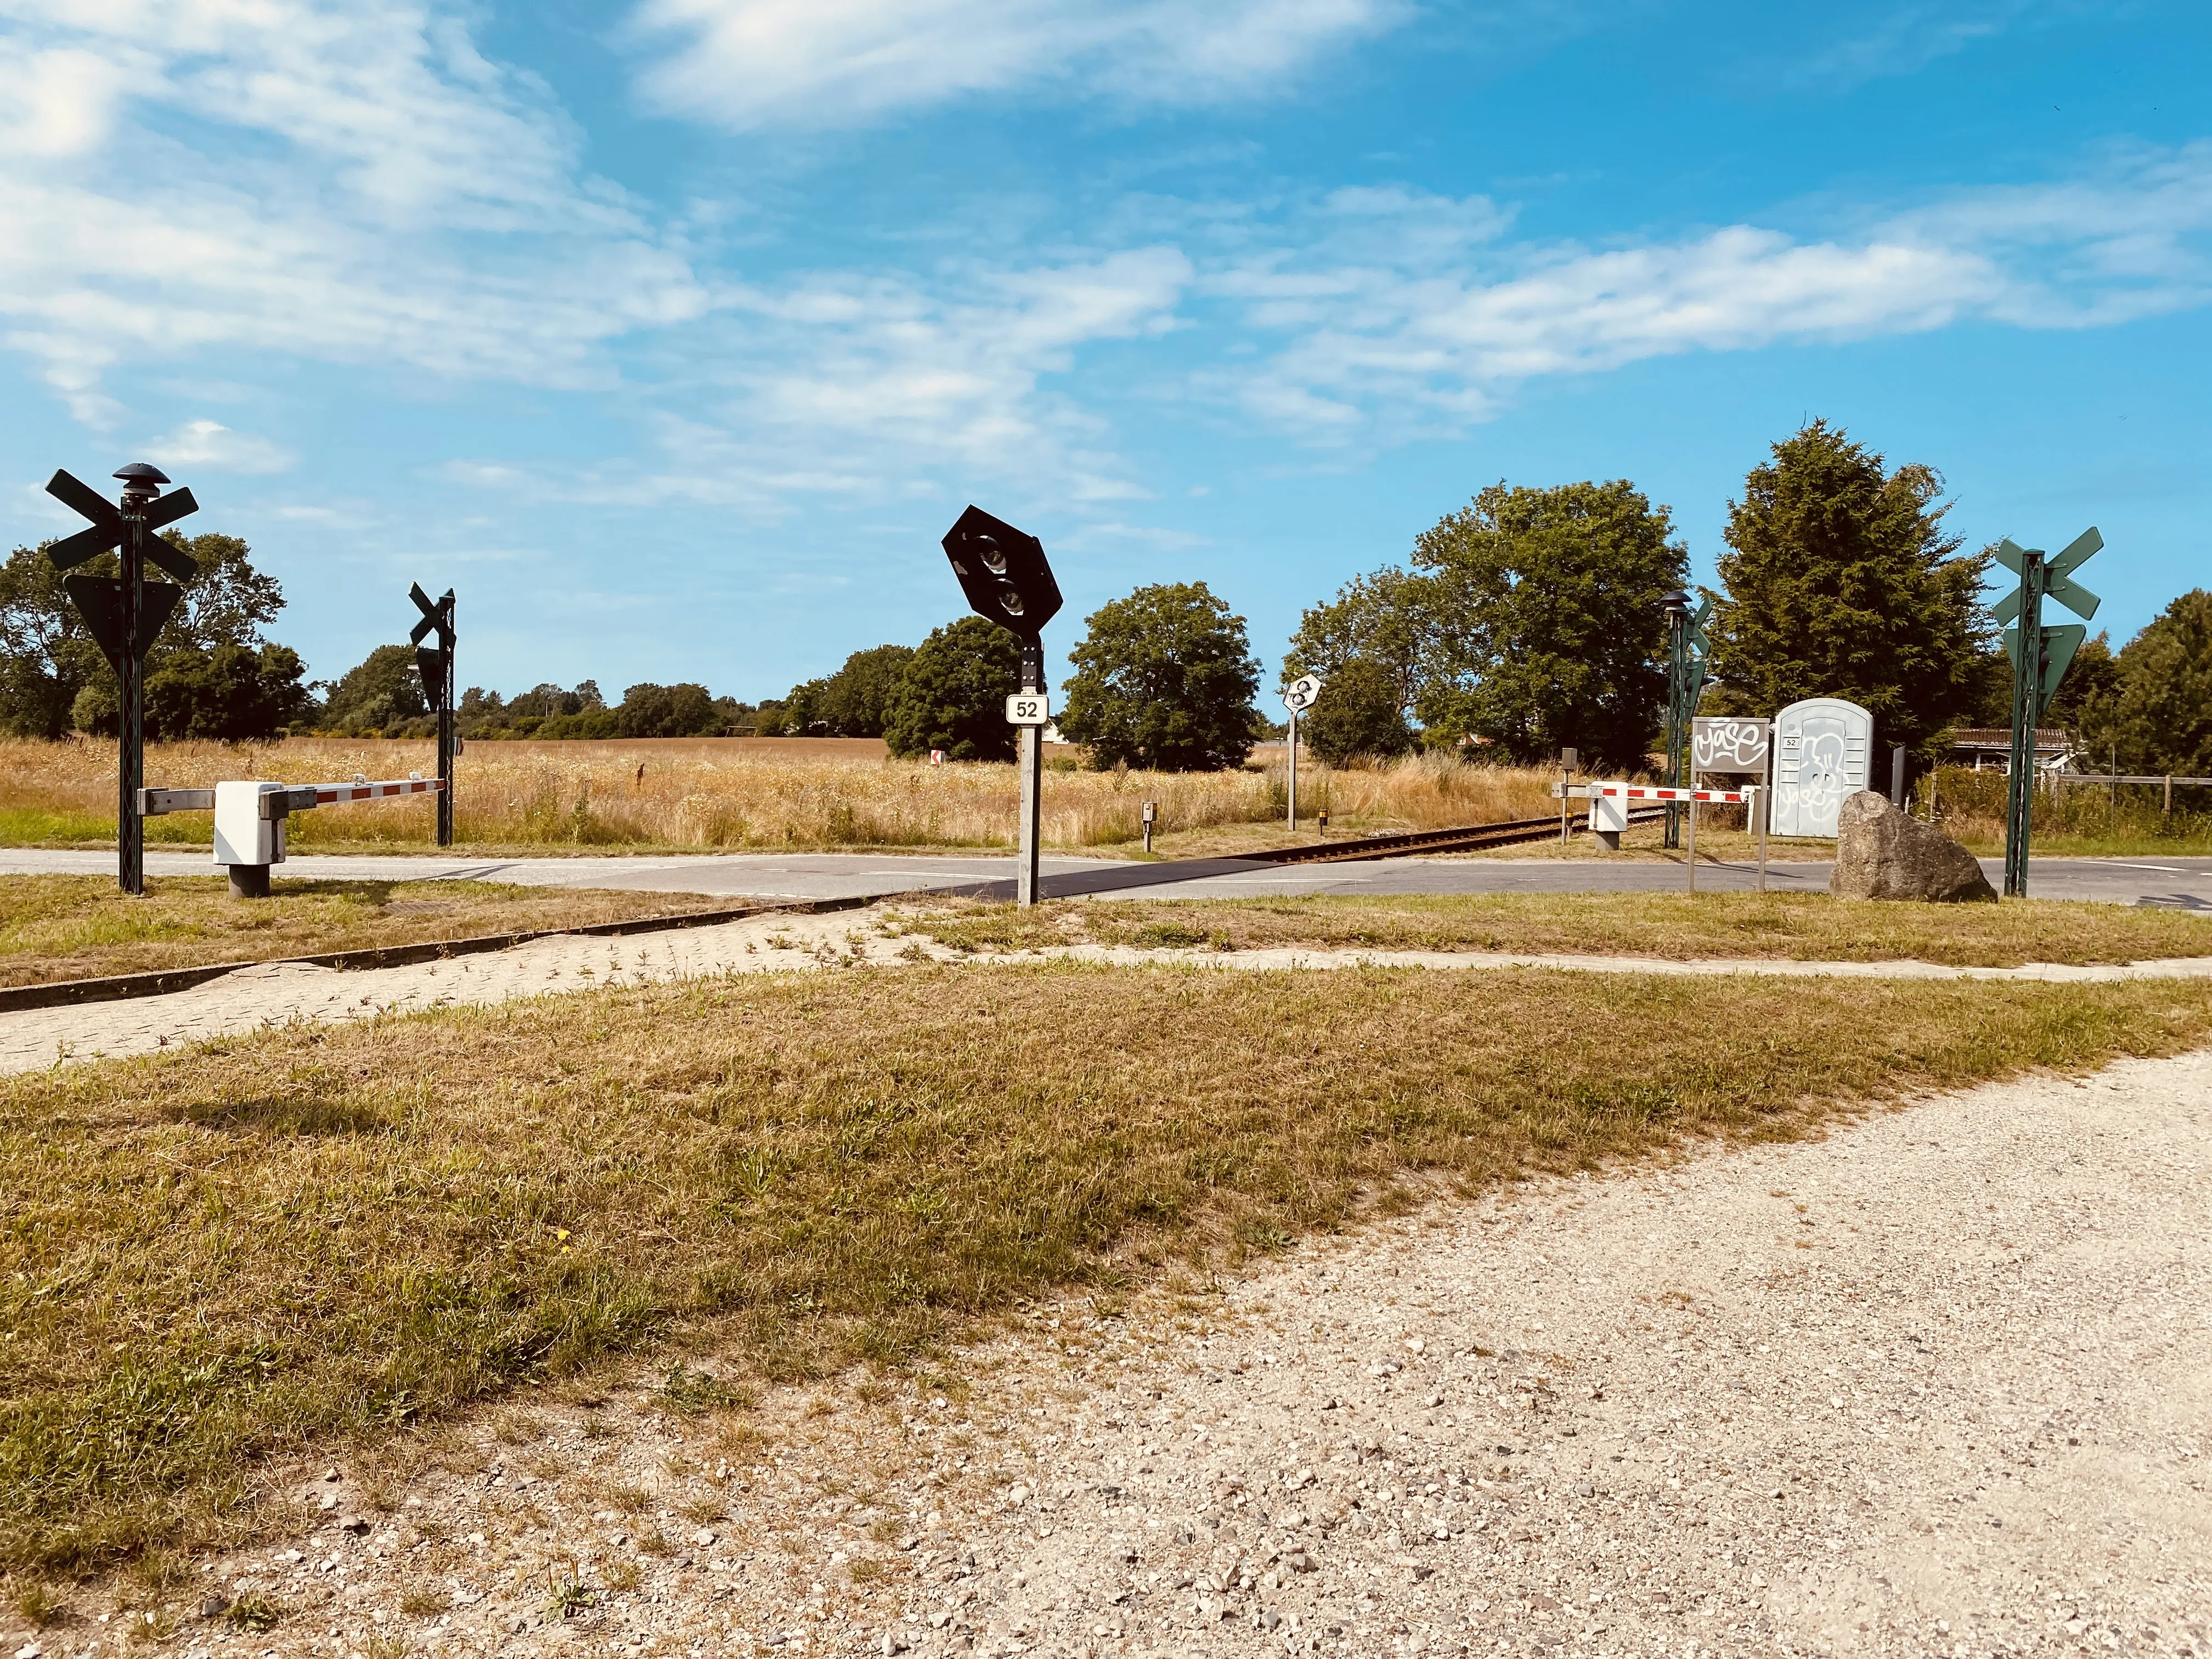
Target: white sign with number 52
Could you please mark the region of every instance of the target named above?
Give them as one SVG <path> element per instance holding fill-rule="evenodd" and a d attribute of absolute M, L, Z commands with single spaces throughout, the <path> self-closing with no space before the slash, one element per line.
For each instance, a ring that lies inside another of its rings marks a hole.
<path fill-rule="evenodd" d="M 1050 721 L 1047 695 L 1041 693 L 1022 693 L 1009 696 L 1006 702 L 1006 719 L 1011 725 L 1043 726 Z"/>

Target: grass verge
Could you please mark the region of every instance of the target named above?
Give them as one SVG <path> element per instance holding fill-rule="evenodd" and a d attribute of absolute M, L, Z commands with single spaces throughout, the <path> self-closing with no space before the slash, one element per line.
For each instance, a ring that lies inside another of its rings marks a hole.
<path fill-rule="evenodd" d="M 347 950 L 401 945 L 514 932 L 567 927 L 733 906 L 740 901 L 661 893 L 556 889 L 481 882 L 299 879 L 277 877 L 270 899 L 231 900 L 224 877 L 151 878 L 140 898 L 121 894 L 110 878 L 52 875 L 0 878 L 0 985 L 12 986 L 236 961 L 257 961 Z"/>
<path fill-rule="evenodd" d="M 1759 983 L 1504 973 L 1480 982 L 1417 971 L 1257 976 L 1052 965 L 762 978 L 568 996 L 340 1028 L 290 1027 L 173 1056 L 64 1068 L 0 1088 L 0 1566 L 54 1571 L 251 1530 L 253 1460 L 406 1431 L 454 1407 L 684 1328 L 735 1340 L 770 1377 L 905 1359 L 1051 1284 L 1120 1282 L 1170 1258 L 1265 1251 L 1401 1198 L 1408 1179 L 1480 1184 L 1659 1153 L 1699 1137 L 1779 1138 L 1911 1091 L 2187 1048 L 2212 1030 L 2212 987 Z"/>
<path fill-rule="evenodd" d="M 1025 913 L 1011 905 L 943 901 L 902 915 L 905 924 L 958 950 L 1001 952 L 1076 944 L 1234 950 L 1279 947 L 1647 956 L 1664 958 L 1763 957 L 1803 960 L 1921 961 L 1964 966 L 2109 963 L 2212 954 L 2212 918 L 2185 912 L 2035 900 L 1976 906 L 1838 901 L 1824 895 L 1607 893 L 1271 897 L 1231 900 L 1106 900 L 1047 902 Z"/>

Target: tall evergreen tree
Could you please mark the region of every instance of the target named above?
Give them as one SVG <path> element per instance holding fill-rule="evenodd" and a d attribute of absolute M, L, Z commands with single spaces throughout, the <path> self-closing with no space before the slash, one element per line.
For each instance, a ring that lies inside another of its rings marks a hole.
<path fill-rule="evenodd" d="M 1978 598 L 1990 555 L 1957 556 L 1960 540 L 1945 532 L 1942 476 L 1924 465 L 1896 467 L 1820 420 L 1772 447 L 1772 459 L 1750 472 L 1742 500 L 1732 502 L 1719 574 L 1724 586 L 1710 627 L 1716 708 L 1726 713 L 1768 714 L 1805 697 L 1832 695 L 1861 703 L 1873 714 L 1878 744 L 1901 744 L 1929 757 L 1941 733 L 1975 707 L 1990 624 Z"/>

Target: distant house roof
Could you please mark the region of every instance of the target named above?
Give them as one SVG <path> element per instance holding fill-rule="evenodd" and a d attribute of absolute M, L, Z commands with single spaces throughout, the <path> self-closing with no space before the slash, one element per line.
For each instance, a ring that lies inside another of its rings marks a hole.
<path fill-rule="evenodd" d="M 2006 728 L 1959 728 L 1951 732 L 1949 746 L 1955 750 L 1995 750 L 2010 753 L 2013 733 Z M 2039 728 L 2034 735 L 2037 752 L 2066 752 L 2075 747 L 2072 733 L 2062 728 Z"/>

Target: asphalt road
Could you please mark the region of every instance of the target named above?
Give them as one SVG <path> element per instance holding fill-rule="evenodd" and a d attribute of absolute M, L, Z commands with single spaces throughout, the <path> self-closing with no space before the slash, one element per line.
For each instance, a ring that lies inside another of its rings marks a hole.
<path fill-rule="evenodd" d="M 278 868 L 281 877 L 356 879 L 471 878 L 522 884 L 775 898 L 858 897 L 924 890 L 1011 897 L 1012 860 L 1006 857 L 913 857 L 809 854 L 471 860 L 416 855 L 297 856 Z M 1043 860 L 1046 896 L 1141 897 L 1244 896 L 1332 892 L 1383 894 L 1682 890 L 1685 868 L 1668 863 L 1407 858 L 1285 868 L 1224 858 L 1153 864 L 1050 856 Z M 2031 862 L 2030 892 L 2035 896 L 2212 910 L 2212 857 L 2139 860 L 2052 858 Z M 0 874 L 113 872 L 112 853 L 0 848 Z M 1770 864 L 1769 887 L 1777 891 L 1826 891 L 1830 867 L 1826 863 Z M 1700 864 L 1697 878 L 1700 890 L 1745 890 L 1756 884 L 1751 865 Z M 205 854 L 149 851 L 149 874 L 210 874 L 217 870 Z M 2002 883 L 2001 861 L 1983 860 L 1994 884 Z"/>

